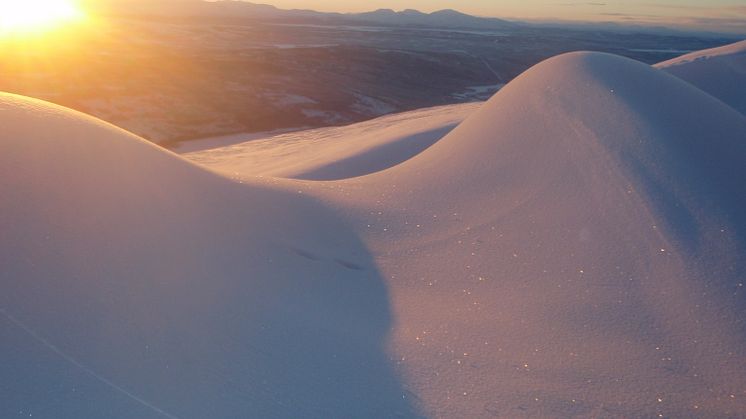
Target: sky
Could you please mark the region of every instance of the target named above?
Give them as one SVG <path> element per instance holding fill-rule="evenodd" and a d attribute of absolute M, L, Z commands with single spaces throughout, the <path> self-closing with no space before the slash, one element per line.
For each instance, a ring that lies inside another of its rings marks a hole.
<path fill-rule="evenodd" d="M 410 8 L 428 12 L 449 8 L 476 15 L 521 19 L 554 21 L 559 20 L 590 21 L 594 22 L 607 21 L 642 24 L 683 26 L 730 29 L 746 33 L 746 0 L 595 0 L 585 1 L 563 0 L 356 0 L 253 0 L 259 2 L 271 4 L 281 8 L 302 8 L 323 11 L 356 12 L 385 8 L 399 10 Z"/>

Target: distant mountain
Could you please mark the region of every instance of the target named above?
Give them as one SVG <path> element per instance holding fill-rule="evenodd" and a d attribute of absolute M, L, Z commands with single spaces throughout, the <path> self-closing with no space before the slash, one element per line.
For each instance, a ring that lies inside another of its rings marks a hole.
<path fill-rule="evenodd" d="M 332 17 L 342 17 L 343 15 L 339 13 L 327 13 L 310 10 L 294 9 L 291 10 L 281 9 L 271 5 L 254 3 L 234 0 L 222 0 L 213 2 L 198 1 L 199 5 L 198 10 L 205 15 L 219 15 L 222 17 L 232 17 L 257 18 L 279 20 L 287 19 L 310 18 L 326 19 Z"/>
<path fill-rule="evenodd" d="M 267 19 L 276 20 L 289 19 L 301 17 L 306 18 L 325 18 L 343 15 L 336 13 L 325 13 L 308 10 L 283 10 L 271 5 L 232 0 L 209 1 L 197 0 L 97 0 L 90 3 L 87 7 L 95 11 L 129 15 L 149 15 L 169 17 L 186 17 L 254 19 Z"/>
<path fill-rule="evenodd" d="M 449 9 L 437 11 L 429 14 L 424 13 L 417 10 L 409 9 L 399 12 L 389 9 L 381 9 L 371 12 L 346 15 L 356 20 L 365 21 L 379 24 L 397 26 L 405 26 L 410 25 L 428 27 L 464 28 L 485 29 L 498 29 L 516 25 L 515 23 L 495 18 L 486 18 L 473 16 Z"/>
<path fill-rule="evenodd" d="M 199 0 L 166 0 L 156 1 L 134 0 L 103 0 L 92 5 L 96 9 L 119 14 L 138 15 L 152 15 L 176 17 L 188 17 L 250 19 L 258 19 L 276 21 L 306 21 L 310 23 L 345 24 L 371 24 L 387 26 L 409 26 L 439 28 L 489 29 L 503 29 L 517 24 L 505 20 L 472 16 L 453 10 L 443 10 L 430 13 L 424 13 L 417 10 L 409 9 L 399 12 L 389 9 L 384 9 L 363 13 L 328 13 L 309 10 L 295 9 L 291 10 L 281 9 L 271 5 L 233 0 L 224 0 L 211 2 Z"/>

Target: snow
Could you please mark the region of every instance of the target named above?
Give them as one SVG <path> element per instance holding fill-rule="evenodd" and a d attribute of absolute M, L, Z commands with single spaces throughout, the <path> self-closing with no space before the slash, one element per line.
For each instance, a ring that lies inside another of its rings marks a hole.
<path fill-rule="evenodd" d="M 379 99 L 357 93 L 355 94 L 356 102 L 351 107 L 352 110 L 358 113 L 365 115 L 379 116 L 392 113 L 397 109 L 395 107 Z"/>
<path fill-rule="evenodd" d="M 0 287 L 1 384 L 0 417 L 14 417 L 21 411 L 34 417 L 238 417 L 248 415 L 263 417 L 357 417 L 411 416 L 412 409 L 384 348 L 392 321 L 386 289 L 372 256 L 356 234 L 330 208 L 295 190 L 265 182 L 242 184 L 212 174 L 115 127 L 52 105 L 4 94 L 0 98 L 0 225 Z"/>
<path fill-rule="evenodd" d="M 455 98 L 462 100 L 483 100 L 490 97 L 502 88 L 506 84 L 502 83 L 498 83 L 500 84 L 468 87 L 465 91 L 451 95 Z"/>
<path fill-rule="evenodd" d="M 743 282 L 746 275 L 746 165 L 746 119 L 722 102 L 674 76 L 632 60 L 600 53 L 571 53 L 542 62 L 504 87 L 488 102 L 393 115 L 349 127 L 307 131 L 187 155 L 189 161 L 98 120 L 31 99 L 0 95 L 0 267 L 0 356 L 0 416 L 69 417 L 671 417 L 740 417 L 746 415 L 746 359 Z"/>
<path fill-rule="evenodd" d="M 319 119 L 329 124 L 336 124 L 345 119 L 339 112 L 326 110 L 314 109 L 302 109 L 301 113 L 308 118 Z"/>
<path fill-rule="evenodd" d="M 289 132 L 302 130 L 299 128 L 297 129 L 285 129 L 260 132 L 244 133 L 240 133 L 217 136 L 184 141 L 171 148 L 172 151 L 181 154 L 219 148 L 242 143 L 259 139 L 265 139 Z"/>
<path fill-rule="evenodd" d="M 696 86 L 726 103 L 746 116 L 746 40 L 726 46 L 695 52 L 658 64 L 656 67 L 668 72 Z"/>
<path fill-rule="evenodd" d="M 287 94 L 282 94 L 278 95 L 269 95 L 274 102 L 279 106 L 289 106 L 305 104 L 318 104 L 318 102 L 310 98 L 303 96 L 299 95 Z"/>
<path fill-rule="evenodd" d="M 360 176 L 382 170 L 398 164 L 419 153 L 437 141 L 479 108 L 481 103 L 443 106 L 391 115 L 344 127 L 324 128 L 286 134 L 248 141 L 228 147 L 218 147 L 186 154 L 188 159 L 209 167 L 230 177 L 249 179 L 255 176 L 273 176 L 300 179 L 331 180 Z"/>

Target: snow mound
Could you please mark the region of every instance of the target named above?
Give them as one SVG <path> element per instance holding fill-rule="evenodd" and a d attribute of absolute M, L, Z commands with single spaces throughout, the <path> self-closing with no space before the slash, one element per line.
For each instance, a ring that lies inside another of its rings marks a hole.
<path fill-rule="evenodd" d="M 390 323 L 387 291 L 364 244 L 332 210 L 297 192 L 266 184 L 243 185 L 212 174 L 123 131 L 72 111 L 17 96 L 0 95 L 0 313 L 1 357 L 0 416 L 145 418 L 150 417 L 241 417 L 250 413 L 259 417 L 333 417 L 414 415 L 383 350 Z"/>
<path fill-rule="evenodd" d="M 746 176 L 746 121 L 728 106 L 679 79 L 641 63 L 606 54 L 574 53 L 550 59 L 518 77 L 452 132 L 413 159 L 385 171 L 337 183 L 327 199 L 344 199 L 351 217 L 357 219 L 373 252 L 385 255 L 380 268 L 391 281 L 395 317 L 407 327 L 396 328 L 392 341 L 406 360 L 406 380 L 415 383 L 425 411 L 432 416 L 565 417 L 579 416 L 648 417 L 712 417 L 744 414 L 746 404 L 740 395 L 746 384 L 744 277 L 746 273 L 746 191 L 742 183 Z M 433 385 L 432 373 L 446 386 Z"/>
<path fill-rule="evenodd" d="M 725 105 L 681 80 L 629 59 L 602 53 L 571 53 L 552 58 L 524 73 L 444 138 L 413 159 L 380 175 L 386 177 L 410 172 L 403 183 L 418 188 L 442 188 L 450 184 L 458 194 L 481 195 L 499 188 L 501 182 L 515 183 L 517 179 L 542 183 L 558 177 L 549 175 L 568 164 L 585 167 L 590 171 L 613 163 L 630 176 L 644 170 L 658 184 L 678 187 L 699 185 L 708 196 L 717 193 L 728 201 L 744 193 L 737 180 L 746 174 L 746 168 L 739 163 L 740 153 L 746 145 L 743 139 L 745 121 Z M 592 151 L 606 158 L 600 160 L 587 153 Z M 455 200 L 470 205 L 470 199 Z M 739 199 L 733 199 L 733 205 L 742 205 Z M 713 184 L 706 187 L 701 183 L 711 180 Z"/>
<path fill-rule="evenodd" d="M 746 116 L 746 40 L 726 46 L 692 53 L 656 65 L 656 67 L 672 74 L 696 86 L 726 103 Z"/>

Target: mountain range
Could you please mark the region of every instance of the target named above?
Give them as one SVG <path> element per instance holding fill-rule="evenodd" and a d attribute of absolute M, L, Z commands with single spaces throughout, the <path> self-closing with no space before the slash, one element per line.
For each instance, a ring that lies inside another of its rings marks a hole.
<path fill-rule="evenodd" d="M 286 10 L 270 5 L 240 1 L 226 0 L 211 2 L 196 0 L 167 0 L 155 2 L 137 0 L 133 1 L 110 0 L 91 5 L 97 9 L 101 9 L 111 12 L 136 15 L 161 15 L 173 17 L 184 17 L 248 19 L 260 19 L 265 21 L 292 22 L 296 21 L 346 24 L 371 24 L 389 26 L 406 26 L 452 28 L 489 29 L 498 30 L 514 26 L 518 24 L 499 19 L 473 16 L 449 9 L 426 13 L 411 9 L 398 12 L 390 9 L 384 9 L 363 13 L 327 13 L 310 10 Z"/>

